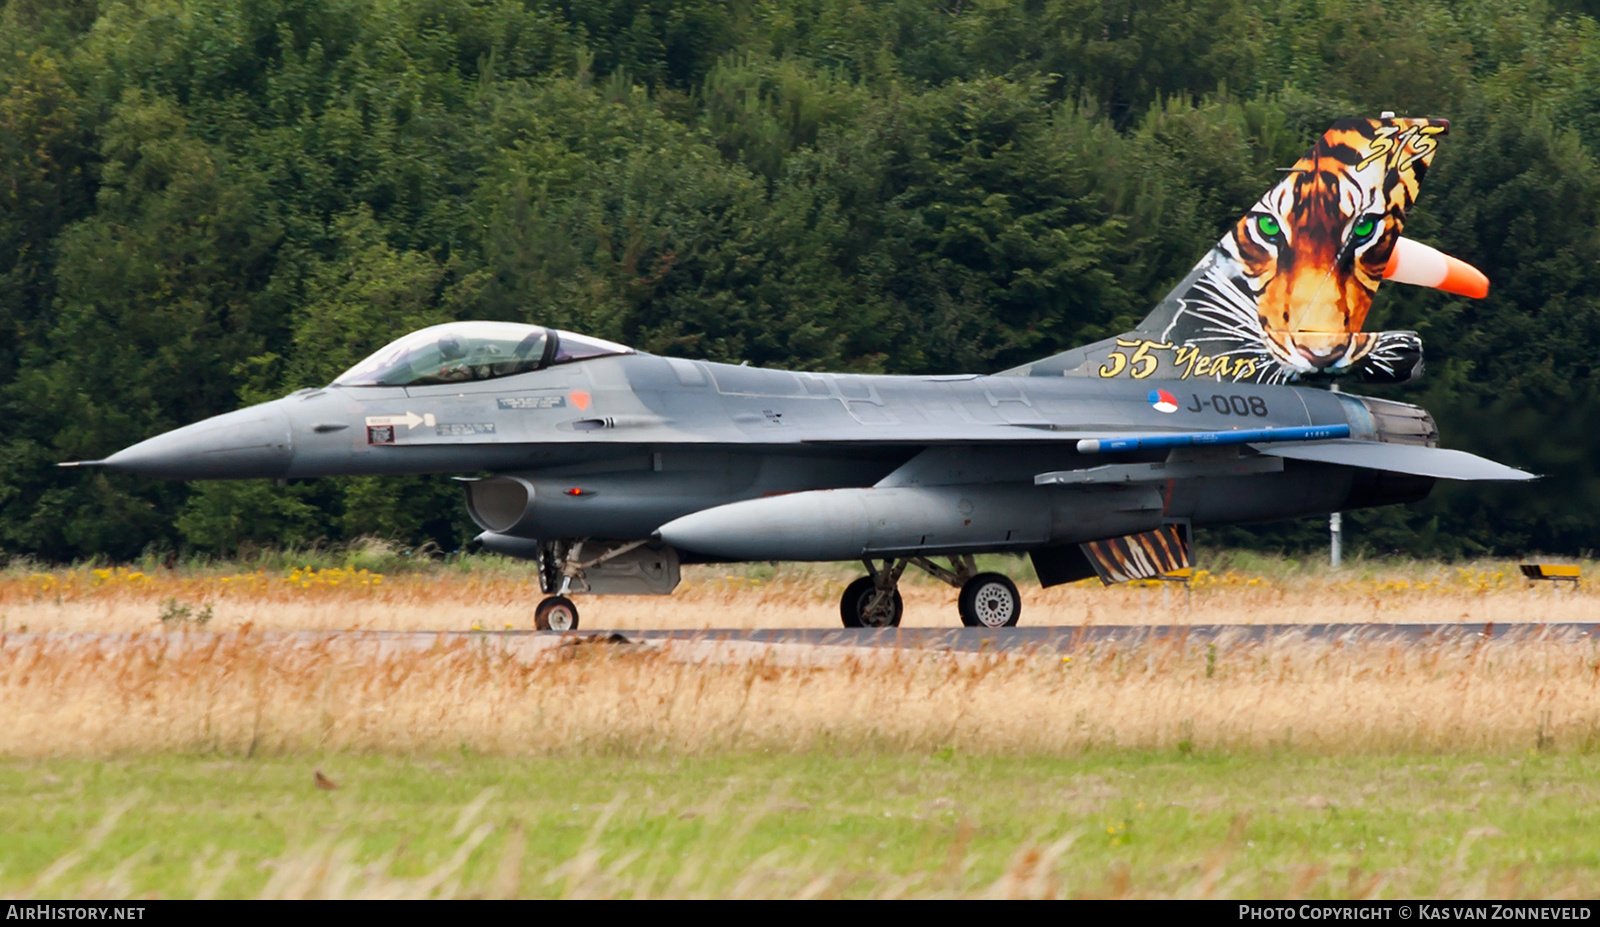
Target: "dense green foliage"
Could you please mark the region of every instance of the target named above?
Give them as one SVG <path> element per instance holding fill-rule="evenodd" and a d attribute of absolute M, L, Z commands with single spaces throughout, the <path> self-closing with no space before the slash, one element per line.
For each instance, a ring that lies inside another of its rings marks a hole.
<path fill-rule="evenodd" d="M 56 460 L 101 456 L 170 427 L 326 380 L 399 332 L 447 318 L 504 318 L 562 326 L 661 352 L 756 364 L 887 372 L 995 370 L 1130 327 L 1335 116 L 1390 110 L 1453 120 L 1408 233 L 1485 269 L 1496 287 L 1481 303 L 1394 286 L 1380 293 L 1373 323 L 1423 331 L 1431 367 L 1421 384 L 1383 392 L 1433 409 L 1450 443 L 1549 474 L 1536 487 L 1442 489 L 1424 504 L 1352 517 L 1354 540 L 1421 553 L 1591 548 L 1600 522 L 1600 368 L 1589 355 L 1600 342 L 1600 26 L 1583 3 L 1326 0 L 853 0 L 0 0 L 0 551 L 52 559 L 382 535 L 455 547 L 468 531 L 447 481 L 417 479 L 182 485 L 55 469 Z M 1320 525 L 1257 532 L 1257 542 L 1294 544 L 1322 537 Z"/>

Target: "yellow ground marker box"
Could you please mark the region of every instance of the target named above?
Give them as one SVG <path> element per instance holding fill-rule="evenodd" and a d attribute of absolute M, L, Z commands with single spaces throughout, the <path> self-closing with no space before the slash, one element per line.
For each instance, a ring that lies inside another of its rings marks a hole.
<path fill-rule="evenodd" d="M 1562 564 L 1529 564 L 1525 563 L 1519 565 L 1521 572 L 1529 581 L 1540 580 L 1555 582 L 1572 582 L 1576 587 L 1580 582 L 1580 567 L 1576 565 Z"/>

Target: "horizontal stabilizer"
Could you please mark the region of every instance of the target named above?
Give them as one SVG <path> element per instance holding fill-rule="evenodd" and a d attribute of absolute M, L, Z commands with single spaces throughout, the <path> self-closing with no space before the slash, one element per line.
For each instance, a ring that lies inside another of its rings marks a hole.
<path fill-rule="evenodd" d="M 1293 459 L 1358 467 L 1444 479 L 1479 481 L 1484 480 L 1532 480 L 1538 476 L 1462 451 L 1416 445 L 1359 441 L 1334 441 L 1314 444 L 1265 444 L 1254 447 L 1262 454 Z"/>

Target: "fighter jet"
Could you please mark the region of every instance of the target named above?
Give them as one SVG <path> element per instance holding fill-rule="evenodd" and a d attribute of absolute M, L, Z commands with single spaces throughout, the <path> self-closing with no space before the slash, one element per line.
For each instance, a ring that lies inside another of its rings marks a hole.
<path fill-rule="evenodd" d="M 1190 566 L 1192 529 L 1299 517 L 1420 500 L 1438 480 L 1523 480 L 1531 474 L 1440 446 L 1434 419 L 1418 406 L 1326 388 L 1338 380 L 1395 384 L 1421 374 L 1421 344 L 1415 332 L 1363 332 L 1372 297 L 1384 278 L 1482 298 L 1489 282 L 1471 266 L 1402 236 L 1403 224 L 1448 123 L 1386 115 L 1338 122 L 1238 221 L 1134 331 L 992 375 L 889 376 L 796 372 L 659 356 L 571 332 L 499 321 L 463 321 L 426 328 L 396 340 L 328 384 L 171 431 L 97 461 L 69 463 L 168 479 L 288 479 L 379 474 L 458 474 L 485 549 L 537 561 L 544 598 L 533 611 L 538 629 L 576 629 L 580 619 L 572 594 L 669 594 L 684 562 L 861 561 L 867 572 L 844 590 L 840 616 L 845 627 L 894 627 L 903 616 L 898 580 L 912 565 L 960 589 L 958 615 L 966 626 L 1015 626 L 1024 603 L 1010 578 L 975 567 L 977 553 L 1026 554 L 1045 586 L 1098 576 L 1104 583 L 1159 577 Z"/>

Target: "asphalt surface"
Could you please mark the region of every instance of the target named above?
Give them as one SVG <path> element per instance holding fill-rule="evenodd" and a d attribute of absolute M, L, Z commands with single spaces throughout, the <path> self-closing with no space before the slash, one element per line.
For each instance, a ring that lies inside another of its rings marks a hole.
<path fill-rule="evenodd" d="M 688 630 L 614 632 L 605 630 L 566 632 L 570 637 L 650 641 L 685 640 L 968 651 L 1032 650 L 1058 652 L 1101 642 L 1136 643 L 1180 638 L 1193 642 L 1226 641 L 1232 643 L 1259 642 L 1280 638 L 1298 637 L 1306 640 L 1392 641 L 1417 643 L 1465 638 L 1579 641 L 1600 638 L 1600 623 L 1435 624 L 1349 623 L 1345 624 L 1205 625 L 1103 625 L 1064 627 L 1020 627 L 1000 629 L 962 628 Z M 547 634 L 555 632 L 504 632 L 510 634 Z"/>

